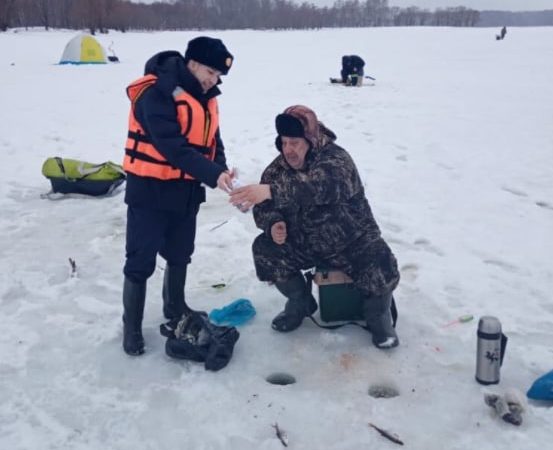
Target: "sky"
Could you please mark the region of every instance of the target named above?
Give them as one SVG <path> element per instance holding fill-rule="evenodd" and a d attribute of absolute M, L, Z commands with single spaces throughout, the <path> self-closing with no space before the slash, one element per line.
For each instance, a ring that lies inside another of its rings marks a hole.
<path fill-rule="evenodd" d="M 230 364 L 218 372 L 207 372 L 201 363 L 169 359 L 157 327 L 163 321 L 161 291 L 165 262 L 160 258 L 148 285 L 144 324 L 146 354 L 135 359 L 122 351 L 122 295 L 126 213 L 122 185 L 113 197 L 47 196 L 51 186 L 40 170 L 47 157 L 59 156 L 96 163 L 123 160 L 129 109 L 124 87 L 142 75 L 145 60 L 160 50 L 183 50 L 186 42 L 200 32 L 113 32 L 96 35 L 102 45 L 113 49 L 121 62 L 90 66 L 56 65 L 74 31 L 10 30 L 0 34 L 1 69 L 0 155 L 0 448 L 14 450 L 164 450 L 175 448 L 206 450 L 283 450 L 273 425 L 285 432 L 290 449 L 356 450 L 397 448 L 367 424 L 390 431 L 413 450 L 542 450 L 551 448 L 553 404 L 528 401 L 520 428 L 503 422 L 484 401 L 485 394 L 517 396 L 524 404 L 524 394 L 536 379 L 553 369 L 553 266 L 553 183 L 553 57 L 553 27 L 510 29 L 504 41 L 495 41 L 496 29 L 437 27 L 202 32 L 222 39 L 236 59 L 220 88 L 221 132 L 229 165 L 238 168 L 242 184 L 256 183 L 265 167 L 276 157 L 274 116 L 293 104 L 308 104 L 354 158 L 375 218 L 398 261 L 402 279 L 394 293 L 399 312 L 397 328 L 401 346 L 387 353 L 373 347 L 369 333 L 355 326 L 323 331 L 308 320 L 293 333 L 279 334 L 269 326 L 286 301 L 275 288 L 256 279 L 250 248 L 259 232 L 250 213 L 242 214 L 228 203 L 228 194 L 210 189 L 199 213 L 195 252 L 188 270 L 186 298 L 192 308 L 210 311 L 242 298 L 250 299 L 258 314 L 242 327 Z M 499 385 L 483 386 L 475 381 L 477 320 L 486 315 L 497 316 L 508 339 Z M 354 88 L 329 83 L 329 77 L 339 76 L 341 55 L 356 53 L 366 60 L 366 74 L 376 79 Z M 270 385 L 265 379 L 282 371 L 295 377 L 296 383 L 286 386 Z M 397 393 L 393 398 L 373 398 L 373 391 Z M 466 323 L 457 320 L 466 314 L 474 317 Z"/>

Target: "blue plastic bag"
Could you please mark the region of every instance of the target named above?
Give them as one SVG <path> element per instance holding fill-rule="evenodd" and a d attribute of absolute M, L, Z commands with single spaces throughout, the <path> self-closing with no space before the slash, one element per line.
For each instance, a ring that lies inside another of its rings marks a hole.
<path fill-rule="evenodd" d="M 536 400 L 546 400 L 553 401 L 553 370 L 538 378 L 530 388 L 527 393 L 527 397 Z"/>
<path fill-rule="evenodd" d="M 256 315 L 256 311 L 249 299 L 240 298 L 234 301 L 220 309 L 214 309 L 209 314 L 209 320 L 218 325 L 231 326 L 238 326 L 247 322 Z"/>

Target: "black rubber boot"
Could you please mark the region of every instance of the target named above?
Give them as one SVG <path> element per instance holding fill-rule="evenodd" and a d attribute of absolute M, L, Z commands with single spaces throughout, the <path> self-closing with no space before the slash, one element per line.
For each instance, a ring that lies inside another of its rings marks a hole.
<path fill-rule="evenodd" d="M 288 332 L 297 329 L 302 323 L 304 318 L 314 313 L 317 309 L 317 302 L 310 291 L 303 275 L 299 274 L 289 280 L 274 282 L 277 288 L 287 299 L 284 310 L 275 317 L 272 322 L 272 328 L 280 332 Z"/>
<path fill-rule="evenodd" d="M 180 319 L 184 313 L 190 313 L 190 309 L 185 302 L 185 292 L 184 294 L 187 270 L 187 266 L 181 267 L 167 265 L 165 269 L 162 295 L 163 299 L 163 314 L 169 321 L 176 318 Z"/>
<path fill-rule="evenodd" d="M 169 337 L 174 337 L 174 332 L 179 322 L 183 316 L 190 314 L 192 310 L 188 307 L 185 301 L 185 286 L 187 270 L 187 266 L 182 267 L 166 265 L 164 276 L 163 289 L 162 293 L 163 301 L 163 313 L 168 322 L 164 323 L 160 325 L 160 332 L 162 336 Z"/>
<path fill-rule="evenodd" d="M 146 292 L 146 283 L 134 283 L 125 277 L 123 291 L 123 304 L 124 308 L 123 321 L 123 348 L 126 353 L 133 356 L 137 356 L 144 353 L 144 339 L 142 333 L 142 323 Z"/>
<path fill-rule="evenodd" d="M 396 332 L 394 328 L 391 310 L 392 302 L 392 293 L 379 297 L 372 297 L 365 299 L 363 306 L 363 310 L 368 328 L 372 334 L 372 341 L 375 346 L 380 349 L 387 349 L 397 347 L 400 343 Z"/>

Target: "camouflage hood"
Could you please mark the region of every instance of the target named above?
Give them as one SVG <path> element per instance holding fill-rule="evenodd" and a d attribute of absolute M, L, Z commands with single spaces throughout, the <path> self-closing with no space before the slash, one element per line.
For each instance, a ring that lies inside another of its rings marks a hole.
<path fill-rule="evenodd" d="M 275 122 L 278 135 L 276 141 L 276 145 L 279 151 L 281 151 L 281 136 L 298 137 L 304 137 L 311 145 L 313 150 L 317 150 L 336 140 L 336 136 L 334 132 L 327 128 L 323 123 L 319 121 L 314 111 L 307 107 L 302 105 L 296 105 L 286 108 L 283 113 L 278 115 Z"/>

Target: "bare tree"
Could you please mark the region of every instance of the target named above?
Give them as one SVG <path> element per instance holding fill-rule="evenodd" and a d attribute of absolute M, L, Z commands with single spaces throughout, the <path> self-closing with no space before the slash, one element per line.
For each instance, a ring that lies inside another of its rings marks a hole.
<path fill-rule="evenodd" d="M 15 0 L 0 0 L 0 31 L 6 31 L 10 25 L 10 22 L 14 9 Z"/>

